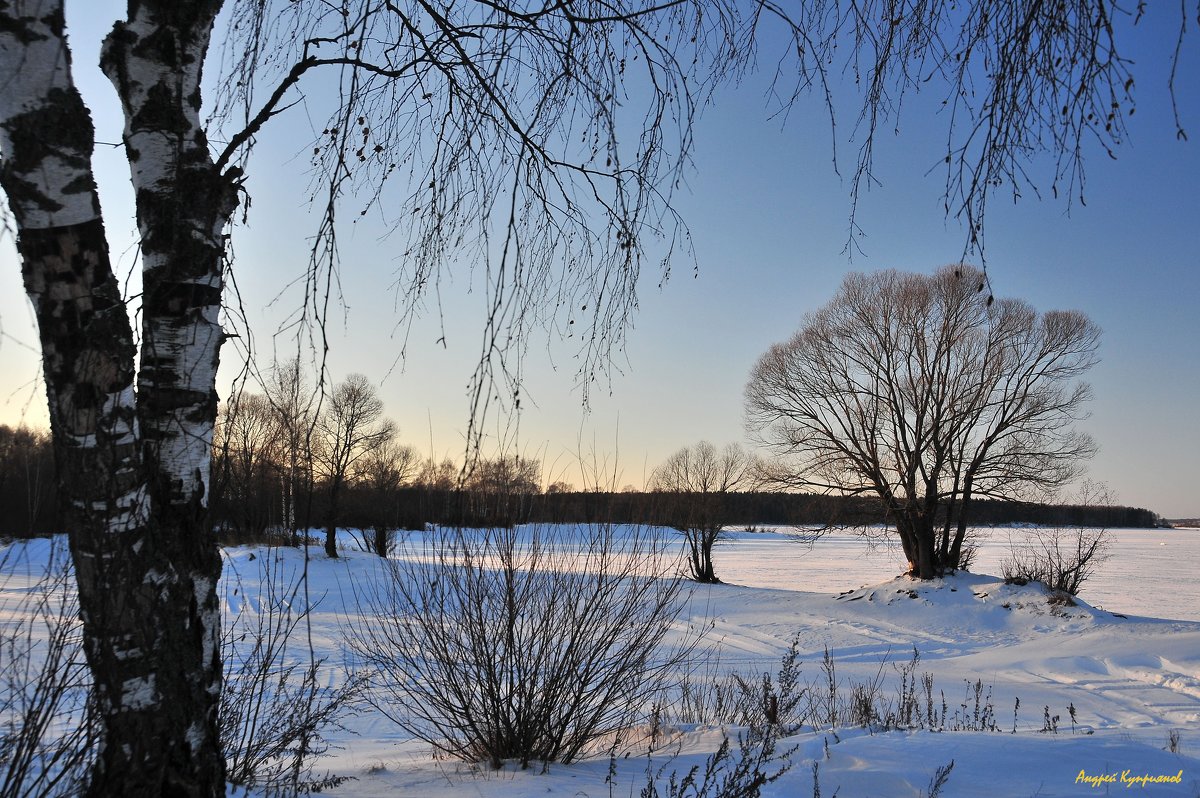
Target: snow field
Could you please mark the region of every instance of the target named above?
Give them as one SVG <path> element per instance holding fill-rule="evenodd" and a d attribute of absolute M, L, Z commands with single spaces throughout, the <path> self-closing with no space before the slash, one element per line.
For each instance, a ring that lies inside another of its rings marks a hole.
<path fill-rule="evenodd" d="M 1008 530 L 992 530 L 973 572 L 925 584 L 899 577 L 896 552 L 864 550 L 859 540 L 835 535 L 804 547 L 781 531 L 738 532 L 713 555 L 722 585 L 694 587 L 677 625 L 681 633 L 698 626 L 707 629 L 690 679 L 721 678 L 732 670 L 752 679 L 776 670 L 794 640 L 803 684 L 815 691 L 827 681 L 821 662 L 828 648 L 841 690 L 879 678 L 881 700 L 892 701 L 914 645 L 921 656 L 915 674 L 932 673 L 937 711 L 946 703 L 945 727 L 976 712 L 976 681 L 998 731 L 889 731 L 848 728 L 804 730 L 780 742 L 780 751 L 792 750 L 790 771 L 763 791 L 766 796 L 814 795 L 814 763 L 821 796 L 927 796 L 935 770 L 955 761 L 940 796 L 1054 796 L 1138 794 L 1199 796 L 1200 785 L 1200 579 L 1181 573 L 1200 556 L 1200 532 L 1114 529 L 1113 558 L 1074 606 L 1052 605 L 1039 585 L 1010 586 L 995 576 Z M 715 751 L 725 732 L 718 725 L 668 722 L 659 731 L 662 745 L 647 757 L 648 728 L 631 733 L 632 745 L 610 762 L 607 752 L 568 766 L 551 764 L 545 773 L 508 767 L 498 770 L 434 757 L 428 745 L 412 740 L 377 711 L 351 717 L 316 769 L 354 778 L 325 793 L 338 796 L 638 796 L 651 774 L 683 773 Z M 348 622 L 363 622 L 356 597 L 384 575 L 381 559 L 355 550 L 330 562 L 313 546 L 307 566 L 312 647 L 329 665 L 322 678 L 335 685 L 354 667 L 342 637 Z M 227 623 L 262 610 L 261 565 L 271 562 L 278 584 L 294 582 L 306 567 L 300 550 L 241 547 L 227 549 L 223 583 Z M 11 545 L 0 582 L 0 623 L 50 555 L 47 540 Z M 1046 715 L 1057 716 L 1056 732 L 1042 732 Z M 1178 754 L 1166 750 L 1172 729 L 1179 735 Z"/>

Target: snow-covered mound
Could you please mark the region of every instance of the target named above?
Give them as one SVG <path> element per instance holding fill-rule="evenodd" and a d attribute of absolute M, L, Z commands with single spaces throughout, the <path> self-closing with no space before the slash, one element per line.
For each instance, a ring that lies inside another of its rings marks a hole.
<path fill-rule="evenodd" d="M 908 620 L 915 626 L 945 626 L 962 627 L 966 634 L 999 633 L 1009 629 L 1018 634 L 1030 627 L 1039 630 L 1070 630 L 1128 618 L 1091 607 L 1083 599 L 1052 591 L 1040 582 L 1010 583 L 999 577 L 960 571 L 939 579 L 920 580 L 903 575 L 890 581 L 840 594 L 837 600 L 848 604 L 859 600 L 873 605 L 871 612 L 896 621 Z"/>

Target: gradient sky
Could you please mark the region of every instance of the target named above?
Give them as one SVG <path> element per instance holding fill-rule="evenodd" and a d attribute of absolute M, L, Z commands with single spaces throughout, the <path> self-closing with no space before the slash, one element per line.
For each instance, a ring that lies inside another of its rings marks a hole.
<path fill-rule="evenodd" d="M 830 300 L 846 271 L 891 268 L 926 272 L 959 259 L 965 234 L 955 220 L 944 217 L 941 200 L 944 127 L 933 92 L 909 102 L 898 135 L 883 133 L 876 145 L 876 172 L 882 184 L 860 200 L 861 254 L 846 255 L 850 184 L 834 171 L 829 120 L 817 97 L 800 102 L 784 123 L 767 119 L 764 81 L 753 78 L 722 92 L 700 122 L 689 189 L 676 203 L 691 228 L 699 268 L 681 258 L 661 291 L 652 256 L 644 267 L 639 312 L 611 382 L 592 392 L 589 411 L 583 409 L 570 343 L 536 338 L 528 353 L 517 447 L 545 461 L 546 477 L 574 483 L 641 484 L 646 474 L 671 451 L 699 440 L 742 441 L 742 388 L 758 355 L 796 330 L 805 313 Z M 1023 298 L 1040 310 L 1074 307 L 1090 315 L 1104 329 L 1100 363 L 1090 375 L 1095 394 L 1086 428 L 1102 445 L 1088 476 L 1108 483 L 1121 503 L 1149 508 L 1168 517 L 1200 516 L 1200 428 L 1195 407 L 1200 396 L 1200 81 L 1200 49 L 1194 30 L 1182 56 L 1179 109 L 1193 142 L 1177 141 L 1165 90 L 1174 19 L 1145 19 L 1124 46 L 1135 62 L 1138 104 L 1127 142 L 1114 162 L 1093 147 L 1084 205 L 1027 195 L 1015 206 L 998 193 L 988 218 L 988 266 L 995 294 Z M 346 308 L 332 314 L 329 368 L 334 379 L 359 371 L 375 382 L 405 441 L 438 456 L 462 456 L 468 409 L 466 389 L 481 338 L 481 292 L 467 265 L 457 264 L 442 289 L 442 318 L 432 308 L 410 333 L 407 359 L 393 367 L 401 344 L 394 323 L 401 242 L 366 222 L 345 231 L 341 293 Z M 284 357 L 295 350 L 288 336 L 272 337 L 300 300 L 291 283 L 307 262 L 306 239 L 317 223 L 304 204 L 306 119 L 279 119 L 262 140 L 250 165 L 251 225 L 235 232 L 236 274 L 260 366 L 269 365 L 274 345 Z M 23 294 L 13 242 L 6 234 L 0 244 L 0 423 L 46 424 L 32 314 Z M 123 3 L 68 0 L 68 18 L 77 80 L 95 117 L 100 142 L 120 141 L 113 89 L 95 67 L 100 39 Z M 114 260 L 123 276 L 135 265 L 135 228 L 127 167 L 120 148 L 98 146 L 96 165 Z M 243 363 L 229 345 L 223 351 L 221 394 Z M 857 99 L 845 89 L 838 134 L 849 136 Z M 850 175 L 855 146 L 840 139 L 841 174 Z"/>

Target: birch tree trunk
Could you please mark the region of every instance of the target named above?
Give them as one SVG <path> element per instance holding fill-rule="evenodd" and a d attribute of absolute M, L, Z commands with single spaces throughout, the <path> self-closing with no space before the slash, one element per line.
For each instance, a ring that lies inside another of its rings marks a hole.
<path fill-rule="evenodd" d="M 205 517 L 214 419 L 223 228 L 236 204 L 235 186 L 213 167 L 198 119 L 200 68 L 220 0 L 129 3 L 130 19 L 115 26 L 105 43 L 102 65 L 116 86 L 126 115 L 125 142 L 137 198 L 144 276 L 141 364 L 135 400 L 134 376 L 136 349 L 127 311 L 112 269 L 91 164 L 94 135 L 90 115 L 73 83 L 61 0 L 0 0 L 0 143 L 4 157 L 0 178 L 16 223 L 24 282 L 38 320 L 63 509 L 78 581 L 85 644 L 103 724 L 103 739 L 89 789 L 94 796 L 223 796 L 224 768 L 216 727 L 220 674 L 216 585 L 221 565 L 213 534 Z"/>

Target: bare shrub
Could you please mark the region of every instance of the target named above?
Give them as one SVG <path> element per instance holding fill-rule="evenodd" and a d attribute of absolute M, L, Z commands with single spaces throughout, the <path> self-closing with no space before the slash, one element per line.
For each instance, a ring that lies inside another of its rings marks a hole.
<path fill-rule="evenodd" d="M 259 559 L 263 589 L 257 612 L 232 612 L 221 641 L 225 672 L 219 724 L 229 783 L 258 789 L 268 796 L 295 795 L 339 782 L 338 777 L 314 777 L 311 760 L 329 748 L 323 735 L 352 709 L 364 677 L 352 677 L 340 687 L 327 687 L 321 661 L 308 658 L 292 641 L 307 613 L 296 584 L 282 585 L 278 558 Z M 93 709 L 92 685 L 83 656 L 73 575 L 65 550 L 54 547 L 44 573 L 31 572 L 16 601 L 4 607 L 9 620 L 0 625 L 0 798 L 77 795 L 83 791 L 100 735 Z M 9 587 L 20 568 L 13 548 L 0 555 L 0 571 Z M 247 598 L 240 579 L 233 592 Z"/>
<path fill-rule="evenodd" d="M 0 798 L 73 795 L 81 792 L 96 749 L 98 730 L 92 698 L 92 684 L 82 652 L 78 607 L 72 571 L 65 549 L 53 544 L 48 564 L 27 568 L 28 585 L 15 585 L 22 546 L 0 552 L 0 574 L 6 575 L 0 588 L 15 588 L 16 600 L 3 606 L 5 619 L 0 624 Z"/>
<path fill-rule="evenodd" d="M 898 728 L 896 711 L 883 694 L 885 668 L 890 659 L 887 654 L 882 658 L 876 673 L 860 681 L 839 679 L 833 655 L 826 646 L 820 665 L 821 674 L 818 680 L 808 685 L 803 692 L 807 704 L 804 716 L 812 719 L 813 730 L 824 726 L 832 730 L 838 727 Z M 918 656 L 914 648 L 914 657 Z"/>
<path fill-rule="evenodd" d="M 742 725 L 740 720 L 744 715 L 741 693 L 734 676 L 717 676 L 715 669 L 699 676 L 687 675 L 680 681 L 677 697 L 664 708 L 671 722 L 679 724 L 706 725 L 721 724 Z"/>
<path fill-rule="evenodd" d="M 939 766 L 931 778 L 928 788 L 925 794 L 926 798 L 938 798 L 941 794 L 943 788 L 947 782 L 955 764 L 952 758 L 946 765 Z"/>
<path fill-rule="evenodd" d="M 1017 583 L 1035 581 L 1045 584 L 1051 591 L 1072 596 L 1077 595 L 1083 584 L 1094 575 L 1097 569 L 1109 556 L 1110 543 L 1107 529 L 1078 527 L 1070 529 L 1058 528 L 1042 528 L 1027 530 L 1020 540 L 1010 540 L 1010 552 L 1001 564 L 1002 574 L 1006 581 Z"/>
<path fill-rule="evenodd" d="M 792 643 L 776 676 L 764 672 L 760 680 L 733 672 L 716 678 L 711 672 L 705 680 L 684 680 L 674 703 L 666 705 L 662 711 L 667 722 L 773 728 L 777 734 L 790 735 L 807 728 L 815 733 L 821 729 L 860 728 L 878 731 L 925 729 L 931 731 L 999 731 L 990 687 L 979 680 L 965 682 L 963 700 L 951 711 L 944 693 L 935 689 L 933 673 L 919 671 L 921 656 L 914 646 L 909 659 L 893 661 L 889 652 L 882 657 L 876 671 L 858 679 L 839 677 L 834 656 L 827 648 L 817 665 L 819 673 L 815 678 L 802 679 L 797 640 Z M 888 676 L 888 665 L 896 676 Z M 1014 734 L 1017 719 L 1014 709 Z"/>
<path fill-rule="evenodd" d="M 763 787 L 776 781 L 791 768 L 790 759 L 796 748 L 781 752 L 777 751 L 778 730 L 771 725 L 751 727 L 743 734 L 738 735 L 738 750 L 736 754 L 731 749 L 729 737 L 724 737 L 717 751 L 707 758 L 703 766 L 696 765 L 681 777 L 673 770 L 660 790 L 659 784 L 666 764 L 657 773 L 648 769 L 647 782 L 640 792 L 641 798 L 759 798 Z"/>
<path fill-rule="evenodd" d="M 991 686 L 985 686 L 980 678 L 974 681 L 964 680 L 965 688 L 964 698 L 956 711 L 952 720 L 944 720 L 949 730 L 956 731 L 1000 731 L 997 726 Z M 1017 714 L 1014 709 L 1014 719 Z"/>
<path fill-rule="evenodd" d="M 1024 531 L 1020 539 L 1009 536 L 1009 555 L 1001 562 L 1002 574 L 1007 582 L 1020 584 L 1032 581 L 1040 582 L 1060 596 L 1076 596 L 1083 585 L 1110 556 L 1111 541 L 1107 528 L 1078 526 L 1071 528 L 1035 528 Z M 1079 494 L 1071 499 L 1073 504 L 1083 506 L 1111 506 L 1114 502 L 1112 494 L 1105 484 L 1086 481 L 1082 484 Z M 1064 597 L 1059 602 L 1071 604 Z"/>
<path fill-rule="evenodd" d="M 798 634 L 781 658 L 779 670 L 774 680 L 769 672 L 764 672 L 756 684 L 734 674 L 734 680 L 738 686 L 744 713 L 748 721 L 744 725 L 769 728 L 786 735 L 795 732 L 804 724 L 806 717 L 802 704 L 807 694 L 807 687 L 800 682 L 799 639 Z"/>
<path fill-rule="evenodd" d="M 807 721 L 808 713 L 811 709 L 810 686 L 801 681 L 801 663 L 799 659 L 799 635 L 781 657 L 779 671 L 774 676 L 766 670 L 757 678 L 734 672 L 719 676 L 719 661 L 709 663 L 705 673 L 697 678 L 689 675 L 680 682 L 671 702 L 662 709 L 670 723 L 701 725 L 716 724 L 749 727 L 772 728 L 784 736 L 797 732 Z"/>
<path fill-rule="evenodd" d="M 1043 725 L 1039 732 L 1044 733 L 1051 733 L 1057 735 L 1058 722 L 1061 716 L 1057 714 L 1051 717 L 1049 707 L 1047 704 L 1044 708 Z"/>
<path fill-rule="evenodd" d="M 330 730 L 341 729 L 340 720 L 357 709 L 367 676 L 353 673 L 339 686 L 330 686 L 323 660 L 313 658 L 310 651 L 298 642 L 299 634 L 312 609 L 301 592 L 303 575 L 288 584 L 279 556 L 258 557 L 260 594 L 252 599 L 235 573 L 231 595 L 240 597 L 235 610 L 228 612 L 222 642 L 222 659 L 225 669 L 218 728 L 226 759 L 227 777 L 230 784 L 257 789 L 271 796 L 297 795 L 340 783 L 340 777 L 314 775 L 312 761 L 330 748 L 326 736 Z"/>
<path fill-rule="evenodd" d="M 439 529 L 418 543 L 405 542 L 397 559 L 381 564 L 391 572 L 371 594 L 359 597 L 364 620 L 349 633 L 350 646 L 376 673 L 370 695 L 375 707 L 400 727 L 452 757 L 498 765 L 515 759 L 526 768 L 533 760 L 571 762 L 600 738 L 631 726 L 648 708 L 700 639 L 692 629 L 671 635 L 684 598 L 674 561 L 666 556 L 663 542 L 640 529 L 619 534 L 610 526 L 578 528 L 542 527 L 485 530 Z"/>

